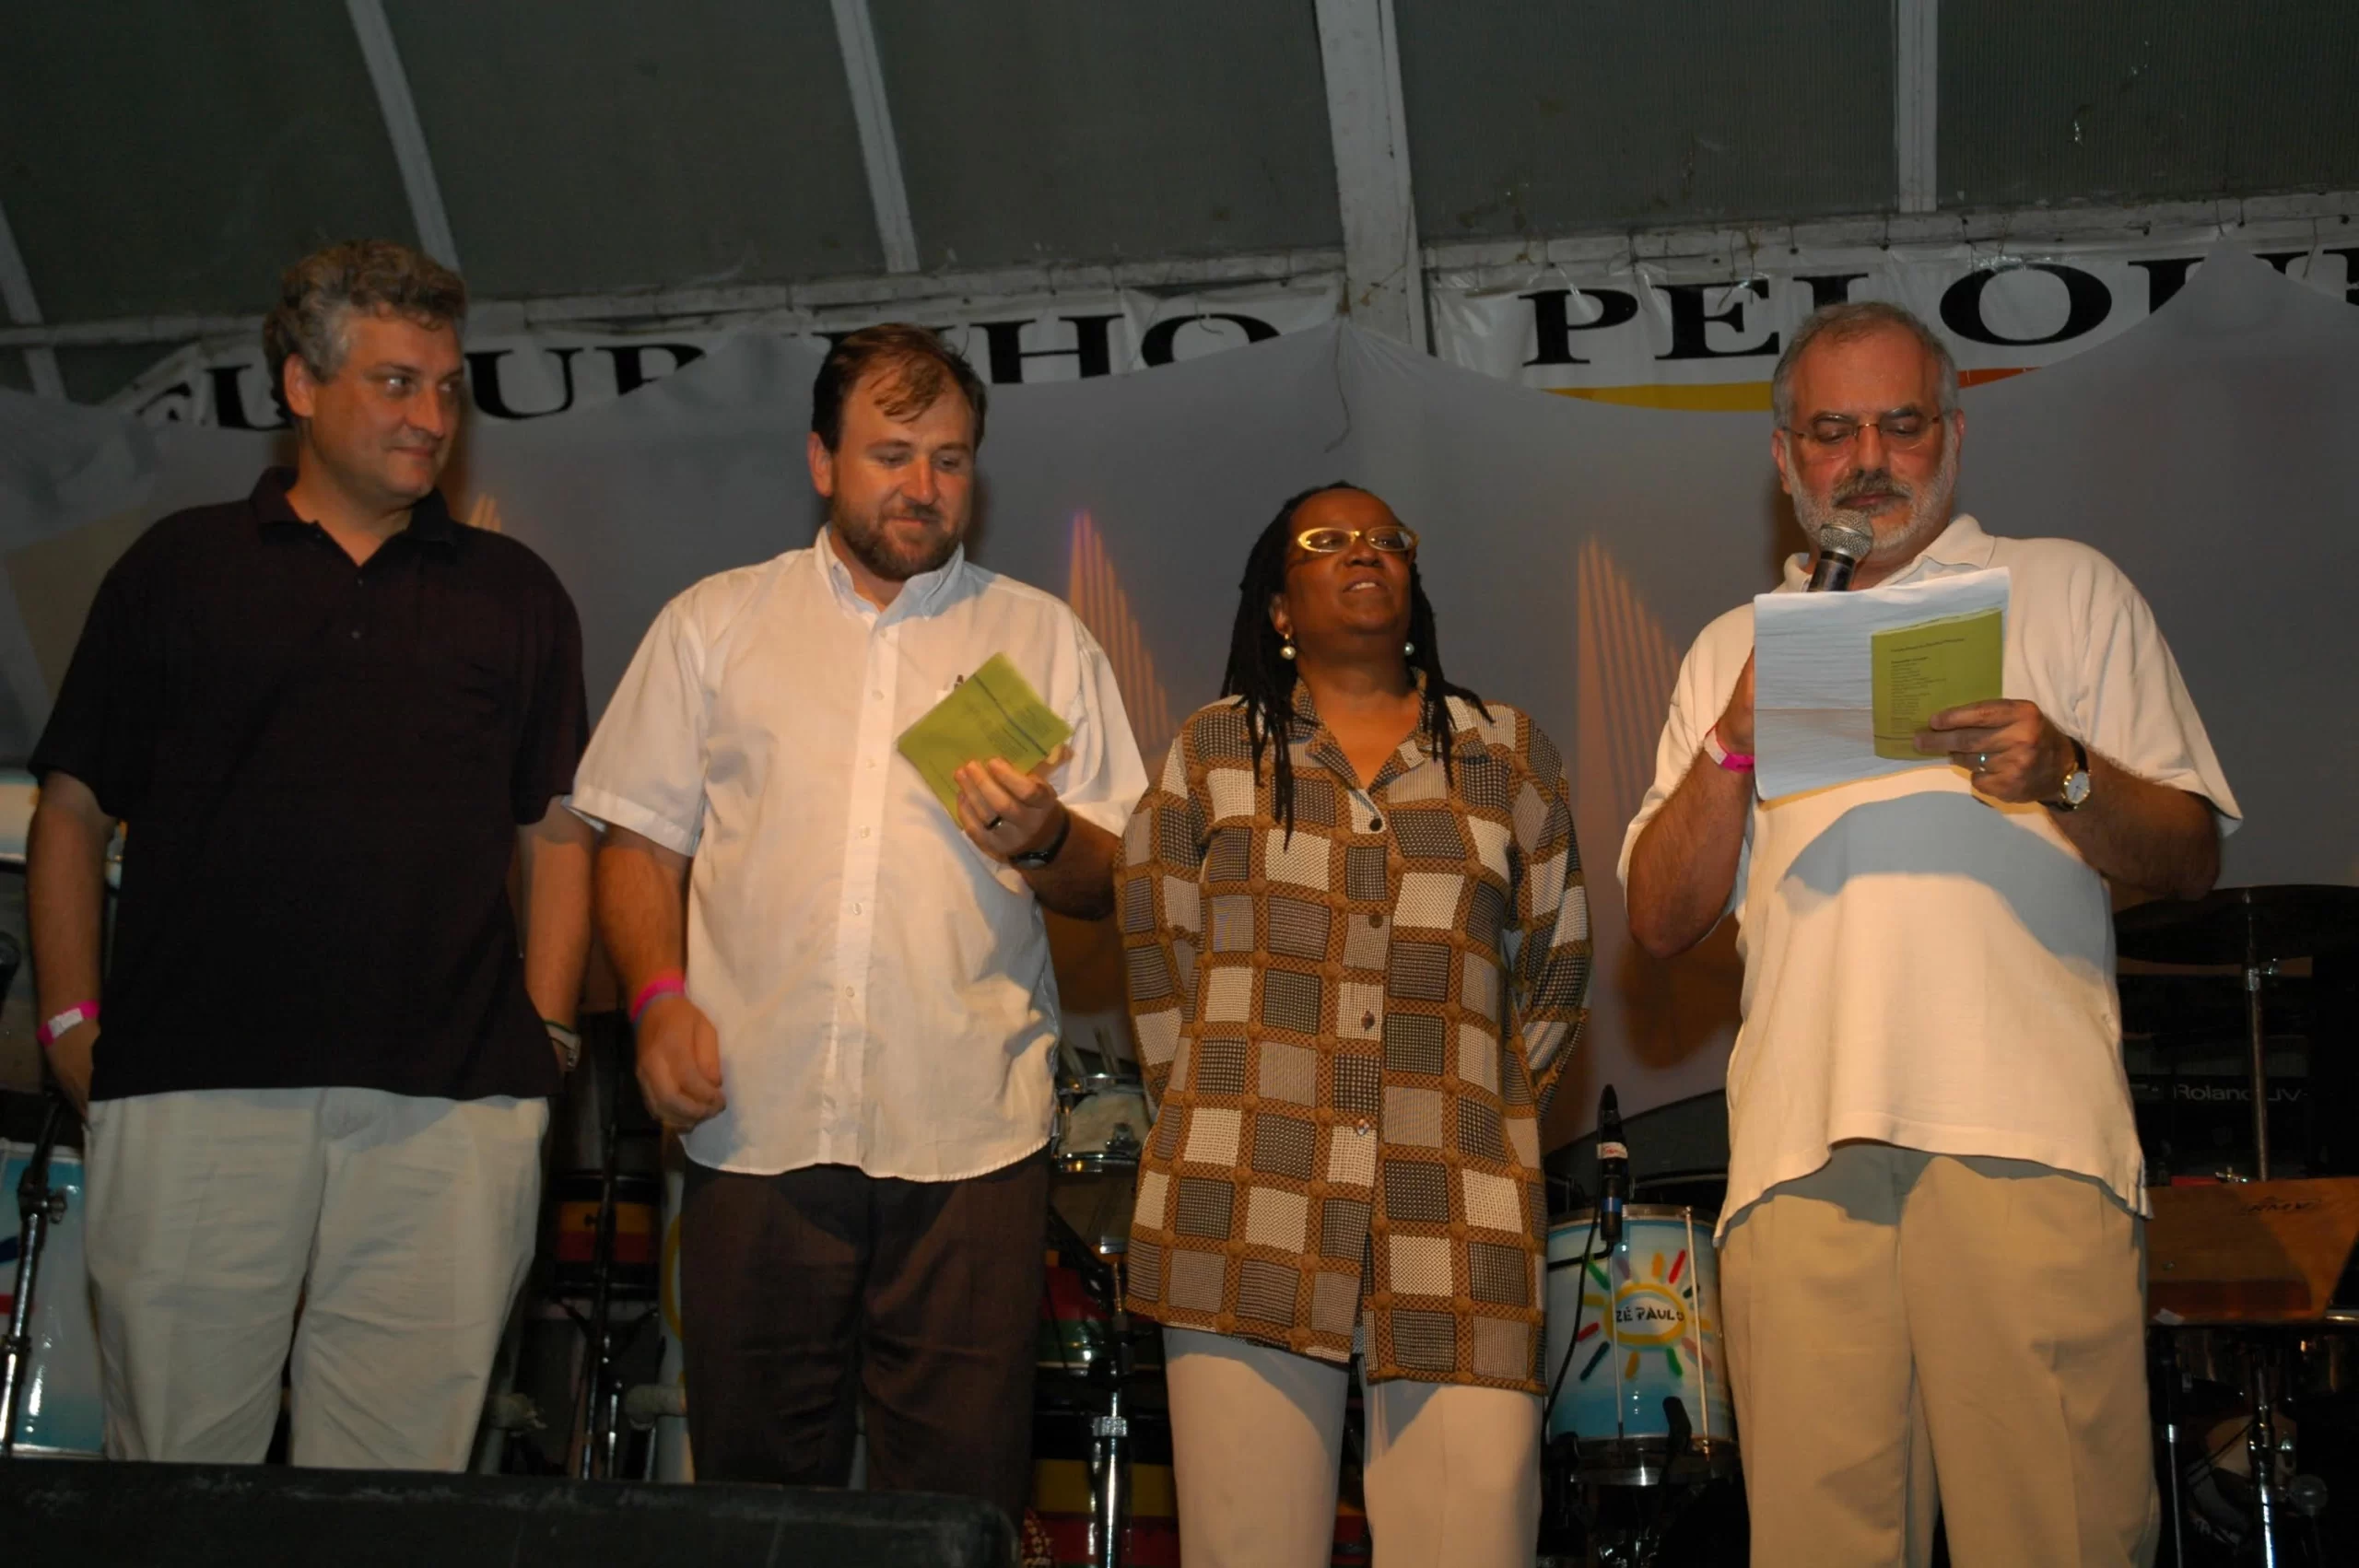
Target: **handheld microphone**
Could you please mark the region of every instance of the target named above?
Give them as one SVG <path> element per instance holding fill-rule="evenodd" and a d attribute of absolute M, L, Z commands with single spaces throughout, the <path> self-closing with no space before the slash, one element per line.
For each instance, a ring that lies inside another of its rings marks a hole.
<path fill-rule="evenodd" d="M 1820 527 L 1816 534 L 1820 554 L 1808 585 L 1808 591 L 1841 591 L 1848 588 L 1857 566 L 1872 552 L 1874 541 L 1872 532 L 1865 523 L 1847 521 L 1839 515 Z"/>
<path fill-rule="evenodd" d="M 1622 1235 L 1629 1182 L 1628 1152 L 1623 1141 L 1623 1128 L 1614 1089 L 1609 1084 L 1602 1089 L 1599 1105 L 1598 1135 L 1599 1200 L 1597 1231 L 1609 1251 L 1617 1246 Z"/>

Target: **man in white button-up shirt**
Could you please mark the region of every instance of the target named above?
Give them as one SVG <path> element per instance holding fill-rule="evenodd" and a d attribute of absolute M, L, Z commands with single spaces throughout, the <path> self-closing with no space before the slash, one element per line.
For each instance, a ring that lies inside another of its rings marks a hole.
<path fill-rule="evenodd" d="M 1950 509 L 1965 424 L 1948 352 L 1920 322 L 1892 306 L 1859 303 L 1821 310 L 1790 343 L 1773 380 L 1775 462 L 1808 533 L 1837 518 L 1872 529 L 1858 588 L 1998 566 L 2011 574 L 2001 699 L 1937 713 L 1917 744 L 1947 764 L 1764 802 L 1754 790 L 1752 607 L 1708 626 L 1683 664 L 1651 789 L 1625 838 L 1622 866 L 1634 936 L 1660 956 L 1684 951 L 1732 911 L 1740 921 L 1744 1020 L 1728 1073 L 1731 1152 L 1720 1280 L 1756 1562 L 1925 1563 L 1938 1492 L 1954 1561 L 1971 1564 L 2149 1562 L 2157 1536 L 2143 1361 L 2142 1174 L 2119 1044 L 2107 883 L 2189 896 L 2209 888 L 2237 808 L 2151 610 L 2111 561 L 2071 541 L 1998 539 Z M 1801 590 L 1806 561 L 1795 558 L 1781 591 Z"/>
<path fill-rule="evenodd" d="M 1029 1482 L 1030 1387 L 1042 1268 L 1057 997 L 1040 908 L 1095 919 L 1109 911 L 1118 833 L 1146 780 L 1107 658 L 1063 603 L 971 564 L 963 555 L 986 394 L 966 361 L 921 328 L 880 327 L 849 336 L 831 352 L 815 387 L 809 467 L 830 519 L 812 546 L 704 579 L 667 605 L 644 640 L 595 733 L 571 801 L 609 830 L 599 865 L 600 930 L 633 997 L 641 1085 L 658 1116 L 684 1132 L 690 1166 L 682 1225 L 682 1305 L 691 1440 L 703 1478 L 841 1485 L 849 1477 L 856 1402 L 863 1412 L 872 1486 L 980 1495 L 1020 1516 Z M 961 769 L 956 821 L 895 745 L 908 727 L 992 655 L 1004 655 L 1073 730 L 1071 743 L 1033 776 L 995 758 Z"/>

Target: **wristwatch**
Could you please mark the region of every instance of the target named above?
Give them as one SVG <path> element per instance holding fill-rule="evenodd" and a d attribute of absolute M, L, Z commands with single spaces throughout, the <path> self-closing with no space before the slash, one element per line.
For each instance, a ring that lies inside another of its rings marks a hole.
<path fill-rule="evenodd" d="M 2074 756 L 2074 766 L 2063 780 L 2060 797 L 2041 802 L 2048 808 L 2060 812 L 2072 812 L 2085 805 L 2091 794 L 2092 781 L 2085 747 L 2080 740 L 2068 736 Z"/>
<path fill-rule="evenodd" d="M 1068 839 L 1073 823 L 1073 814 L 1067 807 L 1058 831 L 1050 842 L 1037 849 L 1014 853 L 1009 856 L 1009 863 L 1021 870 L 1035 871 L 1046 868 L 1057 858 Z"/>

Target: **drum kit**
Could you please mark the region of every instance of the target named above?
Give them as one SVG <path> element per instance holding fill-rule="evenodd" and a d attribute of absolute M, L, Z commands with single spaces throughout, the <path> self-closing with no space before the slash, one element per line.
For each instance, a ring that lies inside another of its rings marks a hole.
<path fill-rule="evenodd" d="M 2140 905 L 2116 917 L 2119 954 L 2146 971 L 2121 977 L 2125 1015 L 2149 989 L 2166 987 L 2171 1008 L 2152 1033 L 2157 1050 L 2178 1057 L 2215 1045 L 2204 1024 L 2171 1028 L 2174 1020 L 2206 1011 L 2207 993 L 2235 991 L 2238 1031 L 2249 1140 L 2212 1170 L 2149 1130 L 2149 1163 L 2168 1156 L 2170 1184 L 2150 1189 L 2155 1213 L 2147 1229 L 2150 1370 L 2165 1513 L 2165 1563 L 2321 1564 L 2359 1561 L 2359 1271 L 2350 1265 L 2359 1229 L 2359 1184 L 2347 1150 L 2318 1136 L 2318 1103 L 2353 1068 L 2343 1057 L 2359 1040 L 2352 965 L 2359 958 L 2359 887 L 2290 885 L 2224 888 L 2197 901 Z M 2307 1160 L 2287 1161 L 2286 1126 L 2271 1117 L 2299 1093 L 2313 1106 Z M 2308 1046 L 2299 1085 L 2285 1083 L 2288 1042 L 2295 1035 Z M 2341 1122 L 2352 1109 L 2340 1102 L 2323 1107 Z"/>
<path fill-rule="evenodd" d="M 1037 1413 L 1042 1426 L 1066 1431 L 1077 1425 L 1086 1436 L 1086 1505 L 1079 1519 L 1054 1506 L 1036 1507 L 1035 1517 L 1048 1539 L 1034 1542 L 1027 1559 L 1101 1568 L 1177 1563 L 1177 1534 L 1168 1508 L 1153 1522 L 1133 1518 L 1137 1476 L 1151 1427 L 1162 1437 L 1157 1457 L 1168 1467 L 1168 1424 L 1157 1398 L 1161 1356 L 1155 1325 L 1133 1322 L 1125 1306 L 1127 1246 L 1139 1161 L 1152 1120 L 1144 1083 L 1106 1038 L 1093 1049 L 1060 1041 L 1056 1118 L 1050 1142 L 1050 1270 Z M 1078 1542 L 1053 1539 L 1051 1522 L 1062 1519 L 1080 1526 Z"/>

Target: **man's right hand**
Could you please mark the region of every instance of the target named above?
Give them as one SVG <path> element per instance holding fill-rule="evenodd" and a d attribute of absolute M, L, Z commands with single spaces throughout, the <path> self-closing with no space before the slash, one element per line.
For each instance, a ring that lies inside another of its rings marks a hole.
<path fill-rule="evenodd" d="M 96 1041 L 100 1032 L 100 1024 L 87 1019 L 53 1040 L 48 1049 L 48 1059 L 54 1076 L 70 1099 L 77 1114 L 87 1119 Z"/>
<path fill-rule="evenodd" d="M 637 1075 L 651 1111 L 668 1128 L 683 1132 L 720 1113 L 726 1106 L 717 1033 L 710 1020 L 684 995 L 675 993 L 657 998 L 640 1020 L 637 1040 Z"/>
<path fill-rule="evenodd" d="M 1750 755 L 1755 752 L 1755 661 L 1750 652 L 1734 690 L 1716 726 L 1720 744 L 1730 754 Z"/>

